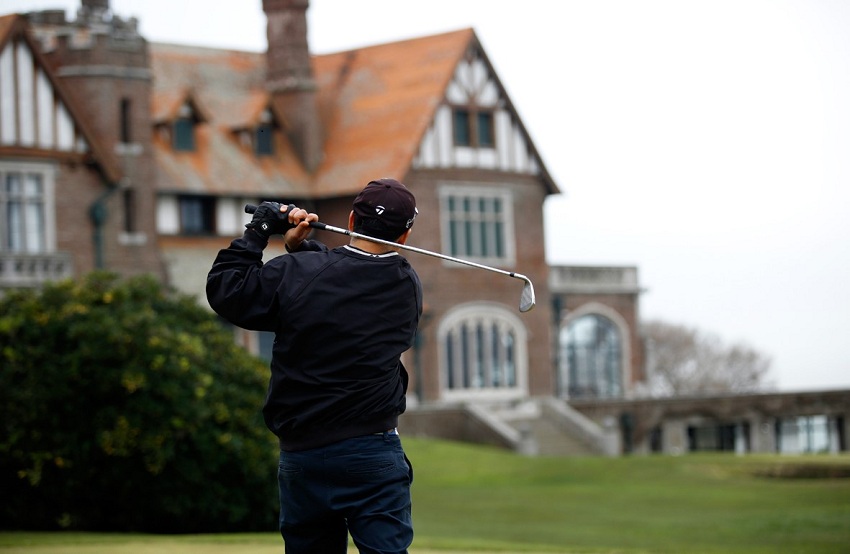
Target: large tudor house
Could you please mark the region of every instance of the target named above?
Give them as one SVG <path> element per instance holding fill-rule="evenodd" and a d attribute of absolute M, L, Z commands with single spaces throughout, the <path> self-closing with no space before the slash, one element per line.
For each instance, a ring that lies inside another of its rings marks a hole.
<path fill-rule="evenodd" d="M 628 400 L 645 376 L 637 312 L 640 288 L 635 267 L 548 267 L 545 257 L 543 218 L 544 199 L 559 192 L 472 28 L 319 56 L 310 55 L 307 42 L 307 0 L 262 0 L 268 23 L 268 51 L 257 53 L 147 42 L 137 31 L 137 21 L 111 13 L 108 0 L 84 0 L 72 21 L 60 10 L 0 16 L 0 290 L 82 275 L 99 267 L 127 275 L 147 272 L 205 304 L 204 279 L 216 252 L 241 232 L 249 218 L 242 206 L 264 200 L 290 201 L 318 213 L 325 223 L 344 227 L 354 195 L 371 179 L 390 176 L 401 180 L 415 193 L 420 214 L 408 244 L 525 274 L 534 282 L 538 307 L 527 313 L 518 312 L 521 281 L 429 257 L 408 254 L 423 281 L 426 309 L 415 346 L 404 356 L 411 375 L 409 429 L 419 433 L 498 443 L 532 452 L 547 451 L 547 444 L 578 452 L 616 453 L 634 441 L 648 450 L 662 420 L 646 423 L 633 438 L 628 420 L 600 412 L 594 422 L 570 406 L 587 402 Z M 238 341 L 260 356 L 270 353 L 271 337 L 233 329 Z M 343 243 L 342 237 L 327 233 L 316 237 L 333 247 Z M 272 241 L 266 255 L 283 254 L 282 241 Z"/>

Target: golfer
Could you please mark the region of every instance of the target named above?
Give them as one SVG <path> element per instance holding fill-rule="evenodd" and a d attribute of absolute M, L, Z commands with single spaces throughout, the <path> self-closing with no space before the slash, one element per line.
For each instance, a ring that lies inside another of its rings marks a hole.
<path fill-rule="evenodd" d="M 413 539 L 410 492 L 413 473 L 397 432 L 398 416 L 404 412 L 408 377 L 399 357 L 412 345 L 423 305 L 421 283 L 415 271 L 396 248 L 354 238 L 345 246 L 330 250 L 318 241 L 306 240 L 318 216 L 296 207 L 264 202 L 258 207 L 243 236 L 218 253 L 207 279 L 207 299 L 214 310 L 233 324 L 246 329 L 275 332 L 269 387 L 263 410 L 266 425 L 279 439 L 280 529 L 287 553 L 346 553 L 349 532 L 360 553 L 406 553 Z M 348 223 L 350 231 L 403 244 L 408 238 L 417 212 L 413 194 L 395 179 L 380 179 L 371 182 L 356 196 Z M 271 235 L 283 234 L 287 253 L 263 263 L 261 257 Z"/>

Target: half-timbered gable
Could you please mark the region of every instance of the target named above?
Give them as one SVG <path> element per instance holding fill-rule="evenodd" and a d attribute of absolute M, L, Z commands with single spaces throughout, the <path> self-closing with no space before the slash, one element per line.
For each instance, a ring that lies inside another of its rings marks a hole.
<path fill-rule="evenodd" d="M 57 218 L 57 207 L 82 181 L 97 188 L 116 184 L 122 175 L 119 165 L 87 125 L 71 94 L 56 76 L 39 50 L 38 44 L 28 33 L 26 19 L 16 15 L 0 17 L 0 288 L 40 285 L 43 281 L 73 276 L 76 269 L 91 264 L 91 253 L 74 256 L 67 239 L 65 224 L 74 218 Z M 80 174 L 79 178 L 68 178 L 72 174 Z"/>
<path fill-rule="evenodd" d="M 444 168 L 449 167 L 476 168 L 533 175 L 541 175 L 541 163 L 522 125 L 477 41 L 473 41 L 456 67 L 452 78 L 445 90 L 445 96 L 421 144 L 413 164 L 415 168 Z"/>
<path fill-rule="evenodd" d="M 40 155 L 61 156 L 83 160 L 84 156 L 92 154 L 92 149 L 80 122 L 74 118 L 71 111 L 74 107 L 67 100 L 68 94 L 59 84 L 54 75 L 45 62 L 36 45 L 26 33 L 24 19 L 15 15 L 0 18 L 0 74 L 3 78 L 0 82 L 0 143 L 4 153 L 32 157 Z M 109 167 L 109 177 L 116 178 L 118 174 L 116 167 Z M 107 160 L 110 165 L 115 162 Z"/>

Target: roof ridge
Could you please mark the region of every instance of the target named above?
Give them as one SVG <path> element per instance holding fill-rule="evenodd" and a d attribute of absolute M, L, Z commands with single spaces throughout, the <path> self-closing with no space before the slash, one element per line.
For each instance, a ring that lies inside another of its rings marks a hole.
<path fill-rule="evenodd" d="M 474 27 L 465 27 L 458 29 L 413 37 L 365 44 L 341 50 L 330 51 L 322 53 L 316 53 L 310 54 L 314 57 L 319 56 L 328 56 L 344 54 L 351 52 L 366 50 L 388 46 L 439 38 L 455 34 L 467 33 L 474 34 Z"/>

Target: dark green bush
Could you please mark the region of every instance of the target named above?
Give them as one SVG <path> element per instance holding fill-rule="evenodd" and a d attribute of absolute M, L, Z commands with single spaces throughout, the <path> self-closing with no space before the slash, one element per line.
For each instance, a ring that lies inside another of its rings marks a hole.
<path fill-rule="evenodd" d="M 242 350 L 214 316 L 189 297 L 168 292 L 151 277 L 122 279 L 100 271 L 79 282 L 60 282 L 36 291 L 11 292 L 0 301 L 0 529 L 73 529 L 158 532 L 199 532 L 268 530 L 277 528 L 276 441 L 263 424 L 260 411 L 267 383 L 266 364 Z"/>

